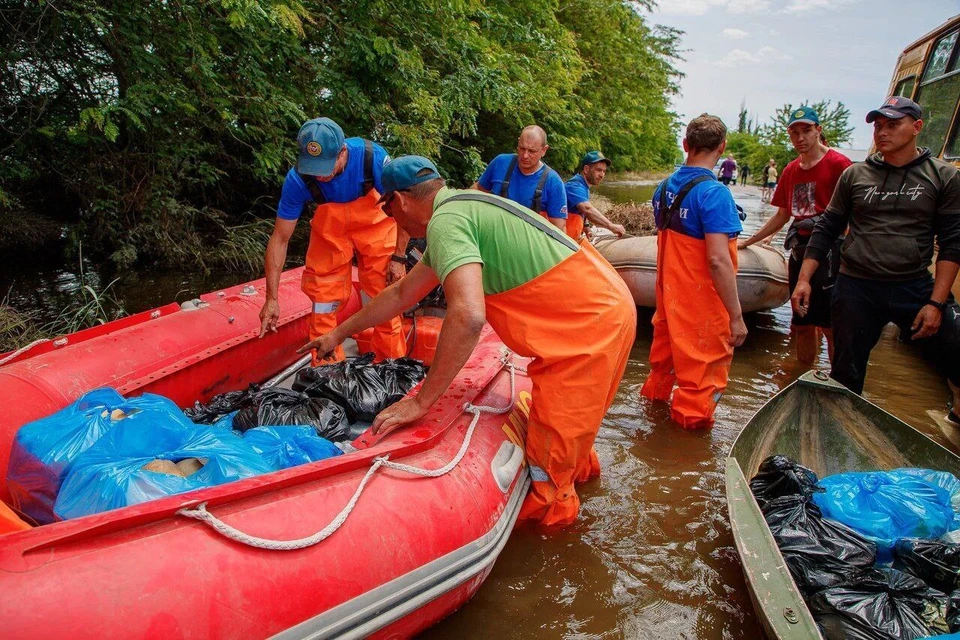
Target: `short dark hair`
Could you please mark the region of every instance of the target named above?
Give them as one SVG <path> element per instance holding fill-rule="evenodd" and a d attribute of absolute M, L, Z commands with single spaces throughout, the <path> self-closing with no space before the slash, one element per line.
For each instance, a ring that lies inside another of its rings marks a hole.
<path fill-rule="evenodd" d="M 725 140 L 727 129 L 722 120 L 718 117 L 703 113 L 688 124 L 686 131 L 685 138 L 691 151 L 717 149 Z"/>

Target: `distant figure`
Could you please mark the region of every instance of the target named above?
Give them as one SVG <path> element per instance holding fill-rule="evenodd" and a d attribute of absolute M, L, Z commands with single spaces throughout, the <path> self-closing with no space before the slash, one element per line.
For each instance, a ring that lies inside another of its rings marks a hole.
<path fill-rule="evenodd" d="M 732 180 L 735 184 L 734 175 L 737 168 L 737 164 L 732 155 L 728 155 L 721 165 L 719 180 L 725 185 L 729 187 Z"/>
<path fill-rule="evenodd" d="M 829 204 L 840 176 L 851 163 L 846 157 L 822 143 L 822 129 L 817 111 L 805 106 L 792 112 L 787 127 L 789 138 L 799 157 L 787 164 L 771 201 L 778 209 L 754 235 L 740 242 L 739 247 L 744 248 L 774 235 L 787 223 L 791 222 L 784 246 L 790 251 L 789 266 L 789 282 L 791 290 L 796 286 L 806 247 L 815 224 Z M 826 336 L 829 353 L 833 353 L 833 337 L 831 327 L 831 294 L 837 277 L 840 247 L 838 242 L 826 255 L 812 281 L 813 289 L 809 309 L 805 315 L 793 314 L 791 328 L 796 338 L 797 357 L 802 363 L 811 364 L 816 359 L 821 333 Z"/>
<path fill-rule="evenodd" d="M 775 161 L 772 157 L 763 171 L 763 185 L 761 193 L 761 198 L 762 202 L 768 202 L 772 196 L 777 184 L 778 174 Z"/>
<path fill-rule="evenodd" d="M 741 164 L 739 170 L 740 178 L 740 182 L 741 186 L 745 186 L 747 181 L 748 176 L 750 171 L 748 164 Z"/>
<path fill-rule="evenodd" d="M 540 126 L 532 125 L 524 128 L 519 136 L 516 154 L 499 154 L 488 166 L 471 188 L 507 198 L 542 215 L 551 223 L 562 230 L 566 231 L 567 207 L 566 194 L 563 181 L 556 172 L 541 160 L 549 148 L 545 131 Z"/>
<path fill-rule="evenodd" d="M 908 98 L 892 96 L 865 117 L 874 127 L 874 142 L 877 152 L 864 162 L 854 164 L 842 174 L 830 204 L 818 220 L 811 235 L 792 300 L 795 311 L 804 316 L 812 299 L 811 280 L 835 243 L 846 233 L 840 260 L 840 271 L 832 296 L 832 319 L 835 347 L 830 376 L 853 391 L 862 394 L 870 354 L 889 321 L 898 325 L 903 342 L 915 342 L 939 363 L 953 394 L 953 407 L 947 419 L 960 426 L 960 329 L 956 320 L 960 311 L 950 292 L 960 268 L 960 173 L 953 165 L 933 157 L 930 150 L 916 148 L 917 137 L 923 127 L 920 106 Z M 935 242 L 938 247 L 935 278 L 929 273 Z"/>
<path fill-rule="evenodd" d="M 603 180 L 607 171 L 611 165 L 611 161 L 599 151 L 589 151 L 582 158 L 579 171 L 565 183 L 568 208 L 568 215 L 566 228 L 568 235 L 575 239 L 579 239 L 583 233 L 585 219 L 598 226 L 604 227 L 618 236 L 624 236 L 625 228 L 621 225 L 612 222 L 590 203 L 590 187 L 599 185 Z"/>
<path fill-rule="evenodd" d="M 683 143 L 687 156 L 686 163 L 658 186 L 653 198 L 654 217 L 659 231 L 656 285 L 656 310 L 653 320 L 653 340 L 650 350 L 650 373 L 641 391 L 643 397 L 656 401 L 671 401 L 671 417 L 685 428 L 711 427 L 716 406 L 726 387 L 734 348 L 742 344 L 747 334 L 737 293 L 736 275 L 737 261 L 736 238 L 742 228 L 730 189 L 719 187 L 712 170 L 726 147 L 726 127 L 718 117 L 703 114 L 689 123 Z"/>

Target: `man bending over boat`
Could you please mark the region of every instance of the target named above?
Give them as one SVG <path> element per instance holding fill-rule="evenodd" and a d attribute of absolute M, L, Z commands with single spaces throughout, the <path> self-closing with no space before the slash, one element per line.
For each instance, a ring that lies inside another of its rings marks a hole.
<path fill-rule="evenodd" d="M 653 197 L 654 214 L 658 229 L 656 300 L 650 356 L 651 371 L 640 393 L 645 397 L 657 401 L 671 401 L 671 417 L 685 428 L 711 427 L 715 409 L 726 387 L 734 349 L 743 343 L 747 334 L 738 298 L 736 279 L 737 259 L 736 238 L 742 228 L 732 193 L 716 180 L 712 171 L 726 146 L 726 127 L 719 118 L 704 113 L 689 123 L 683 143 L 687 156 L 685 164 L 659 185 Z"/>
<path fill-rule="evenodd" d="M 500 154 L 492 161 L 471 188 L 507 198 L 545 217 L 552 224 L 562 230 L 566 228 L 568 213 L 566 195 L 563 182 L 559 175 L 541 160 L 549 149 L 546 132 L 536 124 L 523 128 L 518 140 L 516 154 Z"/>
<path fill-rule="evenodd" d="M 791 222 L 785 242 L 786 249 L 790 251 L 789 266 L 789 282 L 791 291 L 796 287 L 805 250 L 815 224 L 828 205 L 842 173 L 851 163 L 849 159 L 821 142 L 822 130 L 818 114 L 811 107 L 802 107 L 792 112 L 787 128 L 790 141 L 799 156 L 785 167 L 771 200 L 777 211 L 754 235 L 738 244 L 738 248 L 745 248 L 777 233 L 787 222 Z M 833 353 L 833 337 L 830 318 L 831 294 L 838 274 L 840 246 L 839 239 L 825 255 L 811 281 L 812 293 L 806 315 L 792 314 L 791 327 L 795 336 L 798 360 L 809 365 L 816 359 L 821 333 L 826 337 L 829 354 Z"/>
<path fill-rule="evenodd" d="M 428 238 L 423 261 L 342 325 L 305 346 L 326 354 L 351 335 L 393 316 L 413 305 L 439 283 L 443 284 L 448 304 L 433 364 L 418 394 L 396 403 L 379 414 L 373 424 L 374 434 L 385 434 L 421 418 L 442 395 L 471 355 L 485 322 L 489 322 L 506 345 L 520 356 L 533 357 L 527 371 L 533 381 L 532 406 L 527 426 L 526 451 L 533 482 L 519 517 L 549 526 L 563 526 L 575 521 L 580 503 L 573 485 L 599 475 L 600 467 L 593 445 L 602 419 L 613 400 L 628 359 L 636 331 L 636 308 L 625 283 L 589 243 L 574 241 L 528 209 L 506 199 L 479 191 L 449 189 L 429 159 L 406 155 L 389 163 L 383 170 L 384 208 L 409 235 Z"/>
<path fill-rule="evenodd" d="M 603 180 L 612 162 L 599 151 L 590 151 L 584 155 L 578 172 L 565 183 L 568 212 L 566 224 L 566 230 L 569 236 L 575 239 L 579 239 L 583 232 L 585 219 L 598 226 L 604 227 L 618 236 L 624 236 L 625 230 L 623 226 L 612 222 L 590 203 L 590 187 L 599 185 Z"/>
<path fill-rule="evenodd" d="M 262 338 L 268 331 L 276 332 L 280 311 L 278 300 L 279 281 L 286 259 L 288 243 L 304 208 L 312 209 L 311 232 L 301 287 L 314 304 L 308 322 L 308 332 L 311 339 L 321 336 L 336 327 L 338 308 L 348 300 L 351 292 L 351 265 L 356 252 L 361 291 L 370 299 L 405 274 L 407 234 L 384 214 L 378 201 L 382 192 L 382 168 L 389 159 L 387 152 L 378 144 L 359 138 L 345 139 L 341 127 L 327 117 L 306 121 L 298 133 L 299 159 L 296 167 L 289 170 L 283 185 L 274 230 L 268 243 L 265 256 L 266 300 L 260 313 Z M 407 352 L 399 313 L 378 323 L 370 344 L 378 359 L 402 357 Z M 344 354 L 339 346 L 327 360 L 343 360 Z M 314 364 L 321 363 L 315 353 Z"/>
<path fill-rule="evenodd" d="M 891 96 L 883 105 L 867 114 L 866 121 L 873 124 L 876 154 L 844 171 L 828 207 L 817 222 L 810 239 L 792 300 L 796 313 L 807 314 L 812 297 L 811 281 L 837 239 L 850 227 L 842 246 L 839 274 L 832 296 L 834 343 L 831 377 L 858 394 L 862 393 L 870 353 L 888 322 L 898 324 L 902 341 L 919 343 L 939 364 L 946 375 L 953 394 L 953 407 L 948 419 L 960 426 L 960 325 L 957 306 L 950 291 L 960 269 L 960 173 L 954 166 L 933 157 L 930 150 L 916 147 L 916 139 L 923 127 L 921 106 L 905 97 Z M 934 279 L 929 272 L 936 238 L 938 250 Z"/>

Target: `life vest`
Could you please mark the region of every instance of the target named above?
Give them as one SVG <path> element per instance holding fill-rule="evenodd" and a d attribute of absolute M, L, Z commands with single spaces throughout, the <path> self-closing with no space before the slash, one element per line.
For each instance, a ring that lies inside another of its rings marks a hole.
<path fill-rule="evenodd" d="M 530 209 L 539 214 L 541 210 L 543 188 L 549 173 L 553 171 L 548 165 L 544 164 L 544 170 L 536 186 Z M 508 191 L 513 172 L 516 167 L 518 159 L 516 154 L 513 154 L 512 158 L 507 168 L 505 176 L 501 184 L 500 191 L 498 195 L 504 198 L 509 198 Z"/>

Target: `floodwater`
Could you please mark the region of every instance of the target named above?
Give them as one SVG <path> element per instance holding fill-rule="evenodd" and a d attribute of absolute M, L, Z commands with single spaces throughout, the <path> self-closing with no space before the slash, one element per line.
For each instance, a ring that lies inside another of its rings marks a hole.
<path fill-rule="evenodd" d="M 723 460 L 743 424 L 774 394 L 804 372 L 792 355 L 789 333 L 790 311 L 786 307 L 748 317 L 749 337 L 735 355 L 729 386 L 716 415 L 718 424 L 710 431 L 686 432 L 670 422 L 666 407 L 642 403 L 638 393 L 648 371 L 647 360 L 651 338 L 648 315 L 642 315 L 637 341 L 615 403 L 603 423 L 596 445 L 603 467 L 603 477 L 581 486 L 582 516 L 574 526 L 548 537 L 526 530 L 515 531 L 478 595 L 458 612 L 423 635 L 427 638 L 652 638 L 727 639 L 760 637 L 733 543 L 725 509 Z M 935 419 L 946 413 L 946 385 L 911 348 L 898 344 L 892 327 L 872 355 L 865 396 L 955 451 L 960 443 L 960 431 L 944 434 Z M 221 272 L 202 277 L 194 273 L 141 271 L 125 273 L 110 291 L 131 313 L 174 300 L 180 301 L 244 279 L 242 274 Z M 64 297 L 82 285 L 78 273 L 53 267 L 27 271 L 5 270 L 0 276 L 0 290 L 16 306 L 48 316 L 55 313 Z M 756 230 L 774 209 L 760 203 L 755 187 L 734 187 L 734 195 L 747 212 L 746 231 Z M 617 202 L 650 200 L 651 184 L 614 183 L 597 190 Z M 83 281 L 103 287 L 91 265 Z M 830 369 L 824 352 L 817 368 Z"/>
<path fill-rule="evenodd" d="M 603 423 L 596 444 L 604 475 L 579 489 L 582 505 L 581 518 L 574 526 L 551 536 L 516 530 L 477 596 L 458 612 L 426 633 L 426 638 L 653 638 L 725 639 L 762 637 L 746 590 L 725 509 L 723 465 L 727 453 L 742 426 L 765 401 L 804 372 L 792 355 L 788 306 L 749 318 L 749 338 L 735 356 L 729 386 L 716 415 L 717 423 L 711 431 L 686 432 L 669 421 L 667 408 L 640 401 L 639 391 L 648 371 L 647 359 L 652 335 L 648 316 L 641 315 L 637 341 L 615 403 Z M 933 417 L 945 415 L 948 395 L 944 381 L 910 348 L 897 343 L 894 332 L 888 331 L 873 353 L 864 395 L 956 452 L 960 430 L 948 440 Z M 754 232 L 774 209 L 760 203 L 757 189 L 736 187 L 733 193 L 749 215 L 744 228 Z M 601 191 L 617 201 L 649 199 L 652 187 L 648 185 L 613 184 Z M 829 370 L 826 354 L 822 352 L 818 368 Z"/>

